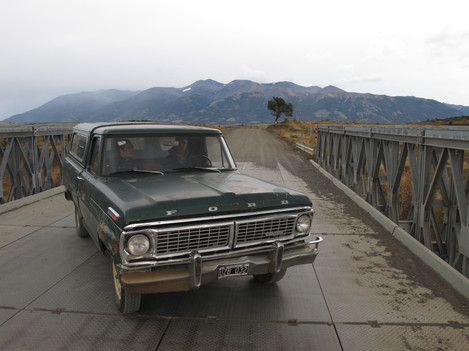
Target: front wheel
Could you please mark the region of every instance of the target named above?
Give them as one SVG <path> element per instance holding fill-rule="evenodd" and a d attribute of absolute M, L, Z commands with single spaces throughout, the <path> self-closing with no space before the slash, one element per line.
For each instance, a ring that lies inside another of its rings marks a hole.
<path fill-rule="evenodd" d="M 120 312 L 125 314 L 137 312 L 140 308 L 141 300 L 141 294 L 128 292 L 122 285 L 119 276 L 115 263 L 111 255 L 110 257 L 112 277 L 114 290 L 114 299 L 117 307 Z"/>
<path fill-rule="evenodd" d="M 286 272 L 286 268 L 274 273 L 270 273 L 258 275 L 254 275 L 254 279 L 259 282 L 262 283 L 270 284 L 275 283 L 279 281 L 285 276 Z"/>

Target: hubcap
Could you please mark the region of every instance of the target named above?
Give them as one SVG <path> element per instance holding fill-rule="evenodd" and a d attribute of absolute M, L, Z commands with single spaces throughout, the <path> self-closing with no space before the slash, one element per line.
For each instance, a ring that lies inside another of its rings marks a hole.
<path fill-rule="evenodd" d="M 119 301 L 121 300 L 121 285 L 119 280 L 117 271 L 114 262 L 112 262 L 112 267 L 113 283 L 115 291 L 115 293 Z"/>
<path fill-rule="evenodd" d="M 77 210 L 75 210 L 75 216 L 76 226 L 79 231 L 80 229 L 80 224 L 79 215 Z"/>

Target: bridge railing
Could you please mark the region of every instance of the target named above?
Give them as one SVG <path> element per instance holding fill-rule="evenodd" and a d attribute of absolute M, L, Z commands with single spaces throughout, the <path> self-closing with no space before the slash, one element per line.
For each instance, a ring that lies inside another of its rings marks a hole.
<path fill-rule="evenodd" d="M 14 200 L 50 189 L 61 184 L 61 172 L 68 147 L 68 142 L 74 124 L 41 124 L 31 125 L 9 124 L 0 124 L 0 204 Z"/>
<path fill-rule="evenodd" d="M 405 126 L 368 126 L 320 125 L 318 128 L 316 154 L 318 163 L 326 170 L 404 229 L 411 235 L 467 277 L 469 277 L 469 233 L 468 220 L 469 168 L 469 149 L 469 127 L 463 126 L 427 127 Z"/>
<path fill-rule="evenodd" d="M 468 225 L 469 163 L 469 138 L 469 127 L 458 126 L 441 128 L 406 126 L 364 126 L 318 125 L 316 155 L 319 164 L 395 222 L 405 229 L 415 238 L 469 278 L 469 229 Z M 50 189 L 61 184 L 61 173 L 73 124 L 0 125 L 0 204 Z"/>

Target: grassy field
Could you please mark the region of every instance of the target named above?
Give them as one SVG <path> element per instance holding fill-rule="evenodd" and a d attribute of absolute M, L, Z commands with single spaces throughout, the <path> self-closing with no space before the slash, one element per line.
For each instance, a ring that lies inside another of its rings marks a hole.
<path fill-rule="evenodd" d="M 323 121 L 315 122 L 311 121 L 293 120 L 285 120 L 278 124 L 269 125 L 267 129 L 290 143 L 294 146 L 299 142 L 304 145 L 314 149 L 316 146 L 316 140 L 315 131 L 320 124 L 331 124 L 352 125 L 356 125 L 360 124 L 355 122 L 343 123 L 328 121 Z"/>

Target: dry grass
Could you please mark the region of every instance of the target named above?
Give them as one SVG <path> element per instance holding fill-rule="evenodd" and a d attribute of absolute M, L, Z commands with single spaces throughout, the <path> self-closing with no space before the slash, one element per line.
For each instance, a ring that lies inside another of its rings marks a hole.
<path fill-rule="evenodd" d="M 413 185 L 411 175 L 410 168 L 406 167 L 403 172 L 398 192 L 399 196 L 400 212 L 400 219 L 406 220 L 409 214 L 412 204 Z"/>
<path fill-rule="evenodd" d="M 462 125 L 469 125 L 469 116 L 462 116 L 460 117 L 455 117 L 443 119 L 438 119 L 430 120 L 418 123 L 415 124 L 417 125 L 424 125 L 441 126 Z"/>
<path fill-rule="evenodd" d="M 299 142 L 309 147 L 314 148 L 316 147 L 316 142 L 315 131 L 318 125 L 318 122 L 286 120 L 278 124 L 269 126 L 267 129 L 293 145 Z"/>
<path fill-rule="evenodd" d="M 283 139 L 294 145 L 298 142 L 302 143 L 302 144 L 311 148 L 316 148 L 316 137 L 315 132 L 317 128 L 320 124 L 329 124 L 352 125 L 357 125 L 362 123 L 354 122 L 345 122 L 323 121 L 313 121 L 293 120 L 285 119 L 284 121 L 278 124 L 271 125 L 267 127 L 268 130 L 274 133 Z"/>

